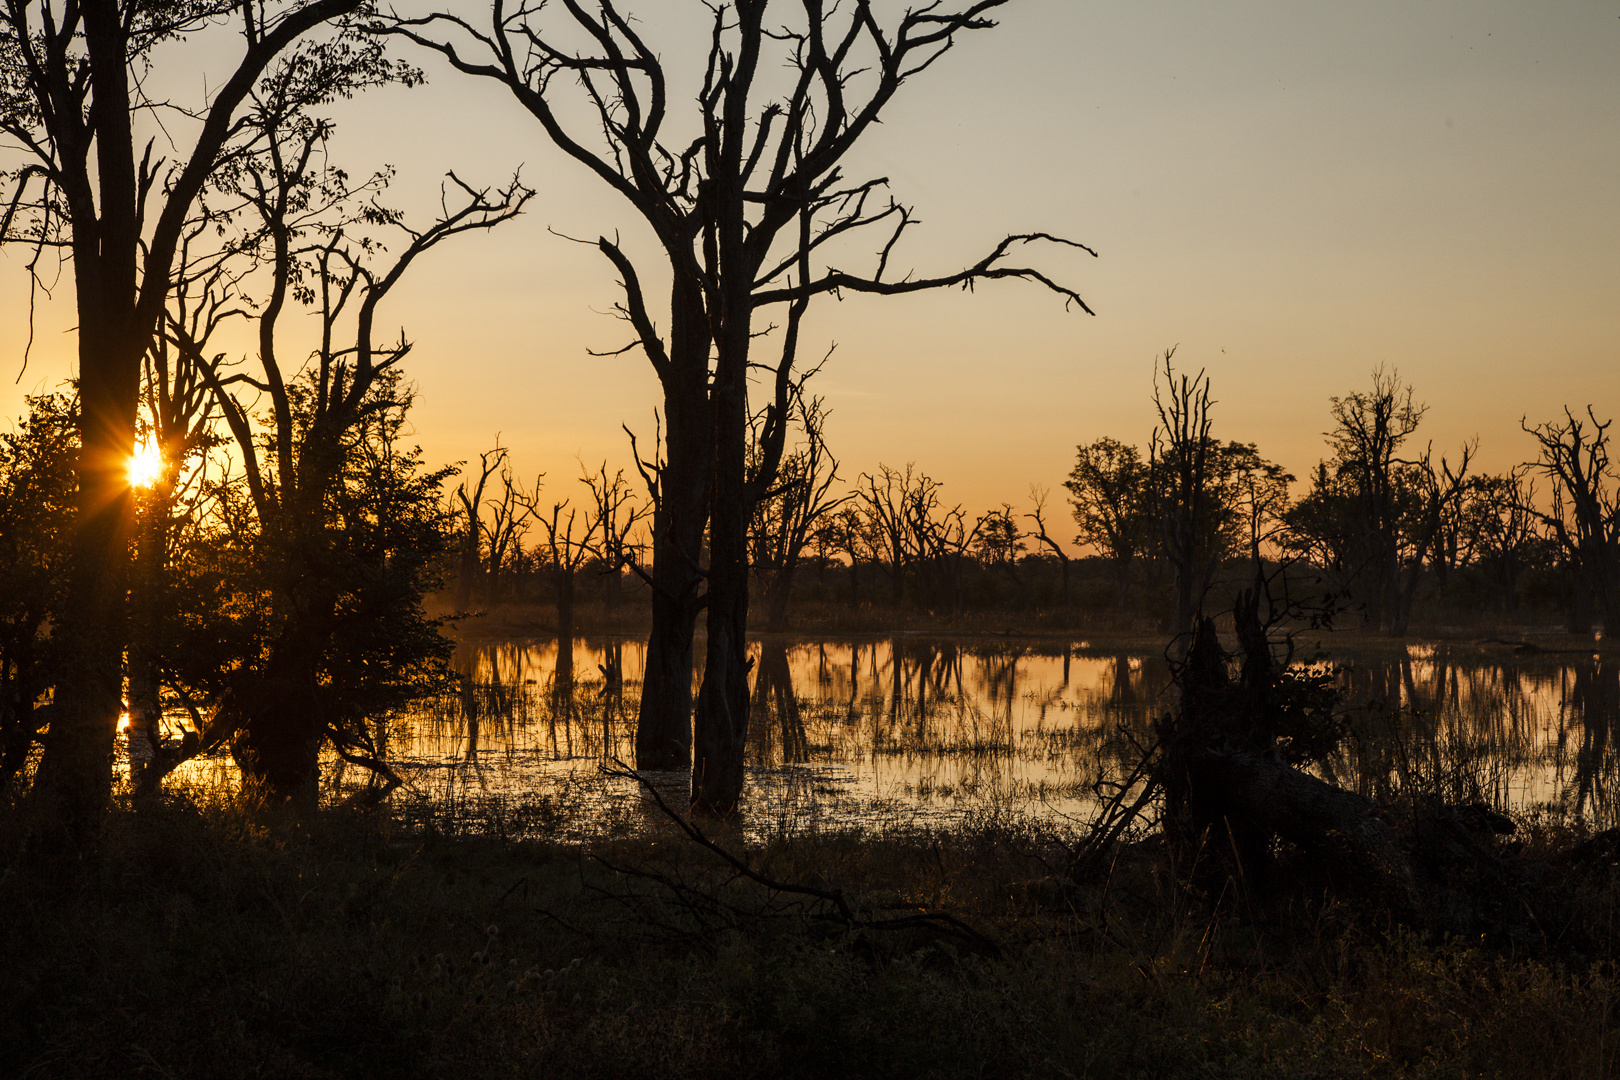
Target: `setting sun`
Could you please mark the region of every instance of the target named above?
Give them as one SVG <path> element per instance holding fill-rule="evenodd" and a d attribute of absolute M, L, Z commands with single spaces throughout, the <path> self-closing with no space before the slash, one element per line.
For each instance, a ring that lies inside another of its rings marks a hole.
<path fill-rule="evenodd" d="M 149 437 L 136 448 L 130 458 L 128 466 L 128 475 L 130 486 L 140 488 L 149 487 L 156 482 L 161 474 L 163 466 L 162 457 L 155 440 Z"/>

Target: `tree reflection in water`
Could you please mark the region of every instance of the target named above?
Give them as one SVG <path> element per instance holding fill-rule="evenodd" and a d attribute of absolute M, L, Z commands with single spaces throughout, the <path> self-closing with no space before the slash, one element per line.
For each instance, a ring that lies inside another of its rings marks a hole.
<path fill-rule="evenodd" d="M 951 816 L 991 805 L 1037 815 L 1085 816 L 1095 779 L 1133 764 L 1170 679 L 1162 653 L 1055 641 L 899 636 L 795 643 L 774 637 L 755 646 L 748 812 L 761 820 L 787 815 L 825 820 Z M 1419 792 L 1522 811 L 1545 807 L 1605 827 L 1616 823 L 1614 729 L 1620 705 L 1620 662 L 1583 655 L 1527 655 L 1417 644 L 1376 653 L 1345 652 L 1336 679 L 1344 693 L 1350 734 L 1322 771 L 1336 782 L 1378 799 Z M 515 641 L 463 645 L 455 654 L 458 689 L 395 723 L 391 745 L 414 792 L 429 799 L 532 798 L 566 784 L 586 794 L 605 789 L 596 764 L 615 758 L 630 760 L 644 649 L 639 641 L 583 638 L 573 642 Z M 185 767 L 195 772 L 228 767 L 202 759 Z M 684 780 L 669 774 L 672 795 Z"/>

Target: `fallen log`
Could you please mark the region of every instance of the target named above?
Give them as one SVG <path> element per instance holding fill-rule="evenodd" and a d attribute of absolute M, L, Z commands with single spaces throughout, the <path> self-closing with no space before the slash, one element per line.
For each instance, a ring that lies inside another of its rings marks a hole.
<path fill-rule="evenodd" d="M 1414 871 L 1405 844 L 1371 800 L 1258 754 L 1212 751 L 1193 754 L 1187 762 L 1190 806 L 1195 819 L 1213 824 L 1223 822 L 1233 831 L 1259 830 L 1277 836 L 1324 862 L 1347 884 L 1386 903 L 1398 916 L 1416 917 L 1430 906 L 1428 892 Z"/>

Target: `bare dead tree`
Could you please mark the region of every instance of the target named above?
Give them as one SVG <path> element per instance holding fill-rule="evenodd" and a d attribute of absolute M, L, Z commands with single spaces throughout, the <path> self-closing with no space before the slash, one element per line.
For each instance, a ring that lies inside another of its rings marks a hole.
<path fill-rule="evenodd" d="M 1420 424 L 1427 407 L 1413 401 L 1413 388 L 1401 380 L 1397 371 L 1374 370 L 1372 390 L 1330 399 L 1335 428 L 1327 436 L 1335 454 L 1330 465 L 1337 485 L 1351 503 L 1347 508 L 1351 519 L 1344 530 L 1350 541 L 1345 560 L 1365 609 L 1365 621 L 1374 628 L 1387 629 L 1397 608 L 1403 531 L 1411 503 L 1410 469 L 1398 452 Z"/>
<path fill-rule="evenodd" d="M 1049 535 L 1045 519 L 1045 505 L 1049 494 L 1048 489 L 1041 485 L 1031 484 L 1030 497 L 1034 509 L 1022 516 L 1034 522 L 1035 529 L 1027 535 L 1031 538 L 1037 540 L 1052 553 L 1059 563 L 1061 574 L 1061 602 L 1064 607 L 1069 606 L 1071 572 L 1070 559 L 1065 550 Z"/>
<path fill-rule="evenodd" d="M 641 348 L 664 388 L 666 453 L 654 526 L 654 622 L 638 737 L 638 766 L 668 768 L 685 758 L 689 716 L 698 732 L 693 768 L 695 805 L 723 814 L 733 811 L 740 793 L 748 714 L 748 525 L 753 505 L 775 482 L 783 448 L 800 327 L 812 297 L 846 291 L 889 295 L 1010 278 L 1039 283 L 1088 311 L 1078 294 L 1032 268 L 1007 264 L 1012 253 L 1034 242 L 1081 246 L 1046 233 L 1012 234 L 963 269 L 936 276 L 892 275 L 895 245 L 915 218 L 910 208 L 882 195 L 886 179 L 848 180 L 841 164 L 906 81 L 922 73 L 951 48 L 960 34 L 993 26 L 987 14 L 1006 0 L 976 0 L 953 9 L 934 4 L 905 13 L 887 30 L 867 3 L 831 8 L 821 0 L 714 3 L 711 39 L 696 100 L 696 136 L 668 143 L 669 79 L 659 52 L 612 0 L 591 3 L 495 5 L 487 25 L 446 12 L 381 25 L 443 55 L 456 69 L 504 84 L 555 143 L 628 200 L 662 245 L 672 279 L 668 338 L 656 328 L 637 270 L 617 239 L 599 238 L 598 246 L 620 275 L 624 296 L 619 308 Z M 757 363 L 755 314 L 777 305 L 786 310 L 768 396 L 772 402 L 756 468 L 748 468 L 749 378 Z M 886 232 L 871 273 L 852 273 L 831 263 L 840 245 L 870 229 Z M 695 711 L 690 700 L 691 630 L 700 607 L 707 609 L 707 662 Z M 571 86 L 592 119 L 575 128 L 576 109 L 562 105 Z M 710 566 L 697 564 L 705 516 L 709 527 Z"/>
<path fill-rule="evenodd" d="M 569 507 L 565 499 L 553 505 L 549 513 L 535 515 L 547 541 L 546 564 L 553 578 L 557 613 L 558 655 L 554 690 L 572 689 L 572 644 L 574 633 L 575 587 L 579 570 L 596 549 L 591 540 L 602 521 L 587 511 L 582 519 L 578 510 Z M 576 522 L 581 532 L 575 536 Z"/>
<path fill-rule="evenodd" d="M 467 611 L 471 602 L 474 585 L 482 570 L 483 533 L 482 512 L 488 480 L 499 471 L 506 459 L 508 450 L 500 445 L 500 438 L 497 433 L 494 447 L 481 453 L 477 480 L 469 492 L 470 475 L 459 484 L 454 496 L 462 529 L 461 547 L 458 565 L 454 605 L 457 612 Z"/>
<path fill-rule="evenodd" d="M 634 565 L 636 544 L 630 538 L 635 529 L 652 512 L 649 504 L 637 502 L 621 469 L 609 478 L 604 460 L 595 475 L 587 474 L 580 479 L 589 489 L 592 505 L 589 529 L 597 538 L 591 553 L 600 561 L 604 584 L 604 603 L 608 610 L 614 609 L 621 599 L 623 574 L 626 567 Z"/>
<path fill-rule="evenodd" d="M 897 608 L 904 596 L 904 575 L 917 554 L 907 514 L 910 503 L 919 496 L 918 489 L 927 479 L 915 471 L 914 463 L 908 463 L 903 472 L 880 462 L 877 474 L 861 474 L 857 481 L 856 496 L 861 519 L 856 530 L 873 562 L 884 567 L 890 579 L 890 601 Z"/>
<path fill-rule="evenodd" d="M 804 398 L 801 382 L 793 394 L 794 425 L 805 435 L 803 443 L 785 456 L 780 467 L 776 486 L 756 503 L 751 531 L 751 564 L 769 575 L 764 597 L 768 631 L 783 631 L 793 583 L 806 547 L 819 524 L 854 497 L 852 492 L 834 498 L 830 492 L 838 477 L 838 463 L 826 446 L 824 431 L 826 415 L 821 398 Z"/>
<path fill-rule="evenodd" d="M 876 557 L 867 539 L 865 521 L 860 508 L 846 504 L 817 532 L 818 543 L 824 543 L 829 550 L 843 553 L 848 559 L 847 583 L 849 590 L 849 605 L 854 608 L 859 602 L 859 569 L 863 558 L 875 563 Z"/>
<path fill-rule="evenodd" d="M 1620 498 L 1610 461 L 1608 430 L 1613 421 L 1598 422 L 1590 405 L 1583 421 L 1565 407 L 1565 419 L 1531 426 L 1521 421 L 1521 426 L 1537 440 L 1541 452 L 1532 467 L 1551 481 L 1551 508 L 1534 510 L 1550 531 L 1576 574 L 1575 595 L 1595 597 L 1607 631 L 1620 626 Z M 1577 602 L 1570 627 L 1574 633 L 1590 630 L 1590 619 Z"/>
<path fill-rule="evenodd" d="M 935 605 L 956 613 L 962 605 L 961 584 L 969 553 L 979 539 L 983 518 L 969 526 L 961 504 L 946 508 L 940 497 L 943 484 L 921 474 L 904 502 L 905 522 L 909 537 L 908 543 L 927 597 Z"/>
<path fill-rule="evenodd" d="M 1150 443 L 1151 496 L 1156 500 L 1160 542 L 1174 574 L 1173 611 L 1168 629 L 1176 636 L 1191 631 L 1193 617 L 1210 581 L 1212 558 L 1203 525 L 1209 514 L 1213 473 L 1209 382 L 1202 371 L 1192 377 L 1173 371 L 1174 347 L 1162 356 L 1163 390 L 1155 378 L 1154 403 L 1159 422 Z"/>
<path fill-rule="evenodd" d="M 480 519 L 484 537 L 483 548 L 487 560 L 481 575 L 485 581 L 487 597 L 492 604 L 507 593 L 503 573 L 515 580 L 520 572 L 523 560 L 523 540 L 530 522 L 539 518 L 539 496 L 545 473 L 537 474 L 532 487 L 526 488 L 513 475 L 509 461 L 501 463 L 499 475 L 500 487 L 484 502 L 489 511 Z"/>
<path fill-rule="evenodd" d="M 1467 471 L 1477 447 L 1477 442 L 1464 444 L 1457 469 L 1453 470 L 1446 458 L 1441 458 L 1438 470 L 1432 464 L 1432 448 L 1410 470 L 1419 499 L 1415 520 L 1409 527 L 1402 553 L 1402 576 L 1398 581 L 1389 623 L 1389 634 L 1402 637 L 1407 631 L 1417 587 L 1423 569 L 1438 541 L 1448 513 L 1454 513 L 1467 491 Z"/>
<path fill-rule="evenodd" d="M 1475 530 L 1479 533 L 1480 556 L 1487 560 L 1494 560 L 1502 589 L 1504 611 L 1514 611 L 1520 573 L 1529 562 L 1533 547 L 1541 538 L 1541 518 L 1536 506 L 1534 479 L 1528 475 L 1529 468 L 1522 465 L 1503 475 L 1481 478 L 1471 496 Z"/>

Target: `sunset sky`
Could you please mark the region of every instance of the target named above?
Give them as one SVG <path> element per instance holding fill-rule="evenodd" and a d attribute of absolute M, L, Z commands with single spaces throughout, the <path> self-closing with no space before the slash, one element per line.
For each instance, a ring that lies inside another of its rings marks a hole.
<path fill-rule="evenodd" d="M 1301 476 L 1321 457 L 1329 397 L 1365 387 L 1376 364 L 1395 366 L 1431 407 L 1420 436 L 1448 452 L 1477 434 L 1484 469 L 1501 470 L 1531 453 L 1518 424 L 1593 404 L 1601 418 L 1620 412 L 1620 3 L 1608 0 L 1507 3 L 1226 3 L 1023 0 L 905 87 L 850 164 L 851 176 L 885 175 L 922 221 L 895 259 L 925 275 L 959 268 L 1009 232 L 1044 230 L 1091 244 L 1101 255 L 1030 249 L 1027 260 L 1078 290 L 1098 314 L 1091 318 L 1039 288 L 1012 282 L 904 299 L 826 299 L 811 311 L 803 351 L 839 346 L 814 386 L 832 410 L 827 436 L 846 474 L 914 461 L 973 511 L 1007 500 L 1022 507 L 1031 482 L 1059 488 L 1079 443 L 1105 435 L 1146 444 L 1154 358 L 1172 344 L 1186 369 L 1207 368 L 1214 384 L 1216 434 L 1251 442 Z M 558 237 L 620 232 L 646 250 L 637 218 L 581 166 L 563 157 L 499 87 L 470 81 L 417 54 L 431 77 L 426 88 L 380 91 L 339 108 L 335 159 L 357 172 L 388 162 L 400 170 L 393 201 L 424 213 L 446 168 L 476 182 L 497 183 L 517 168 L 539 194 L 518 222 L 433 254 L 383 312 L 417 343 L 408 372 L 421 388 L 414 423 L 431 458 L 467 459 L 501 433 L 520 472 L 547 471 L 550 493 L 570 494 L 582 459 L 629 465 L 621 422 L 650 435 L 657 384 L 640 354 L 593 360 L 585 352 L 624 345 L 626 329 L 603 313 L 617 300 L 616 274 L 594 249 Z M 27 292 L 19 255 L 0 257 L 0 345 L 8 359 L 0 408 L 15 417 L 23 394 L 53 388 L 71 372 L 70 310 L 48 304 L 30 365 L 17 383 Z M 699 59 L 708 24 L 697 0 L 624 1 L 648 17 L 648 36 L 685 71 Z M 689 102 L 696 84 L 671 94 L 673 108 Z M 160 71 L 182 89 L 194 72 Z"/>

